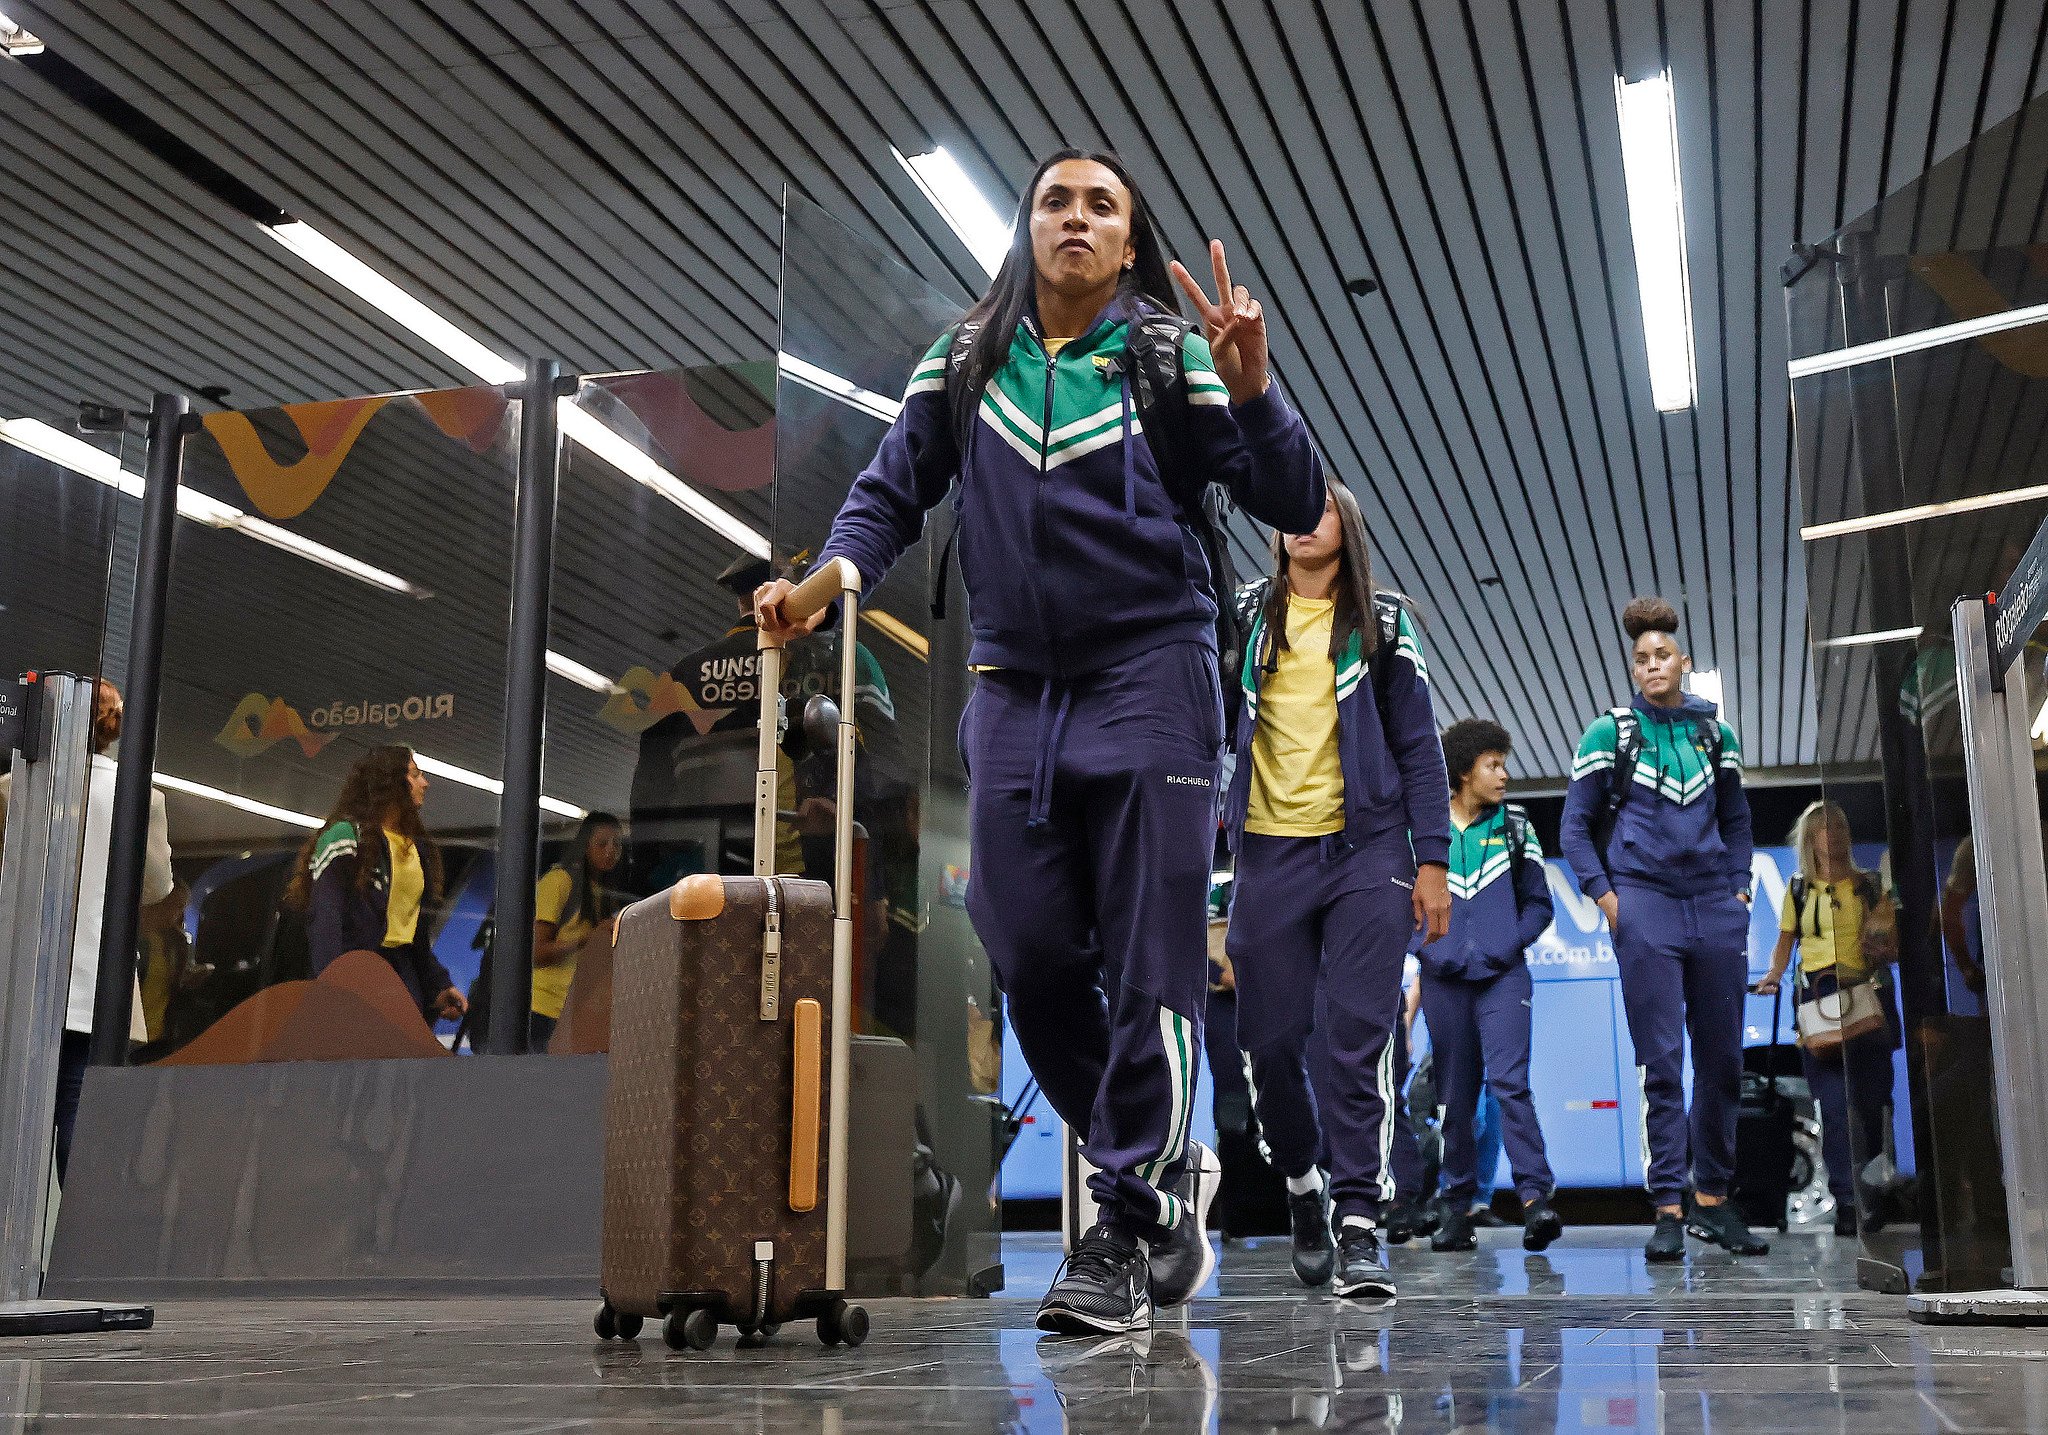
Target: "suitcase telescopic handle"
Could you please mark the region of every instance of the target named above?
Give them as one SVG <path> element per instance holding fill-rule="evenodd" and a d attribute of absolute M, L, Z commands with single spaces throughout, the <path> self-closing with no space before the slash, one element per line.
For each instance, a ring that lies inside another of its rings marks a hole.
<path fill-rule="evenodd" d="M 840 696 L 835 789 L 834 923 L 830 1009 L 826 1187 L 826 1285 L 835 1293 L 845 1290 L 853 933 L 852 886 L 857 628 L 861 578 L 854 564 L 836 557 L 818 566 L 783 599 L 783 612 L 791 622 L 803 622 L 837 599 L 843 606 L 839 636 Z M 781 644 L 765 632 L 758 633 L 758 649 L 761 710 L 757 751 L 754 876 L 765 878 L 775 876 L 778 706 L 783 657 Z"/>

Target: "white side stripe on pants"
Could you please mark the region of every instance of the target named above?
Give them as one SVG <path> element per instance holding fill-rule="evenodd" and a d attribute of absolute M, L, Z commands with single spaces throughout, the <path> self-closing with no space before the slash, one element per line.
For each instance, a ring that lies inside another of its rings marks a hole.
<path fill-rule="evenodd" d="M 1647 1068 L 1639 1064 L 1636 1068 L 1638 1080 L 1639 1115 L 1639 1156 L 1643 1169 L 1643 1186 L 1646 1191 L 1651 1190 L 1651 1150 L 1648 1129 Z"/>
<path fill-rule="evenodd" d="M 1170 1087 L 1169 1122 L 1159 1157 L 1139 1167 L 1139 1176 L 1158 1191 L 1158 1223 L 1170 1228 L 1179 1222 L 1180 1199 L 1162 1187 L 1165 1171 L 1185 1153 L 1192 1102 L 1194 1071 L 1191 1049 L 1193 1023 L 1161 1004 L 1160 1025 Z"/>
<path fill-rule="evenodd" d="M 1391 1168 L 1391 1161 L 1397 1096 L 1393 1076 L 1394 1052 L 1393 1035 L 1390 1031 L 1375 1070 L 1375 1079 L 1382 1106 L 1382 1116 L 1379 1137 L 1379 1166 L 1378 1183 L 1382 1201 L 1392 1201 L 1396 1194 L 1396 1185 Z"/>

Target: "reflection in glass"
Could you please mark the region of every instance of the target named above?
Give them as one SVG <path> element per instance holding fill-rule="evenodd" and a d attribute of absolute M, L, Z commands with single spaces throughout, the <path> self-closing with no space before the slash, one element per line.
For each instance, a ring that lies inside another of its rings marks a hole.
<path fill-rule="evenodd" d="M 515 405 L 492 387 L 206 414 L 186 443 L 180 511 L 203 518 L 178 524 L 165 629 L 157 765 L 169 795 L 172 842 L 185 895 L 169 938 L 192 948 L 177 977 L 144 994 L 154 1025 L 136 1059 L 181 1064 L 446 1054 L 480 965 L 494 862 L 516 427 Z M 247 521 L 205 522 L 232 509 Z"/>

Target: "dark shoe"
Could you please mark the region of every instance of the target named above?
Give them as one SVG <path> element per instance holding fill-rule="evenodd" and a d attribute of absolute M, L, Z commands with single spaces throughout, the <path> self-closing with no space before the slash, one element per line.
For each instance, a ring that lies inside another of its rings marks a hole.
<path fill-rule="evenodd" d="M 1148 1261 L 1141 1244 L 1133 1237 L 1104 1223 L 1091 1227 L 1063 1263 L 1037 1314 L 1038 1328 L 1060 1334 L 1118 1334 L 1150 1328 L 1152 1308 Z"/>
<path fill-rule="evenodd" d="M 1475 1228 L 1486 1229 L 1504 1229 L 1508 1223 L 1495 1213 L 1490 1205 L 1479 1205 L 1472 1208 L 1468 1218 Z"/>
<path fill-rule="evenodd" d="M 1668 1213 L 1658 1213 L 1652 1237 L 1645 1246 L 1645 1259 L 1653 1263 L 1666 1263 L 1682 1261 L 1685 1255 L 1685 1225 L 1681 1216 Z"/>
<path fill-rule="evenodd" d="M 1851 1238 L 1858 1236 L 1859 1224 L 1858 1212 L 1853 1201 L 1843 1202 L 1839 1198 L 1834 1217 L 1833 1230 L 1836 1237 Z"/>
<path fill-rule="evenodd" d="M 1477 1247 L 1476 1233 L 1469 1215 L 1454 1208 L 1447 1208 L 1437 1229 L 1430 1238 L 1431 1249 L 1438 1252 L 1472 1251 Z"/>
<path fill-rule="evenodd" d="M 1402 1197 L 1384 1212 L 1384 1228 L 1386 1241 L 1391 1244 L 1401 1245 L 1416 1237 L 1429 1234 L 1438 1225 L 1438 1218 L 1434 1210 L 1412 1198 Z"/>
<path fill-rule="evenodd" d="M 1153 1300 L 1158 1307 L 1166 1308 L 1186 1303 L 1206 1283 L 1215 1269 L 1215 1255 L 1207 1230 L 1209 1210 L 1221 1181 L 1221 1165 L 1214 1152 L 1199 1142 L 1190 1142 L 1184 1174 L 1172 1189 L 1181 1206 L 1181 1216 L 1170 1235 L 1152 1247 L 1150 1262 Z"/>
<path fill-rule="evenodd" d="M 1302 1284 L 1312 1288 L 1321 1286 L 1331 1280 L 1335 1262 L 1335 1251 L 1325 1194 L 1319 1190 L 1287 1196 L 1292 1238 L 1292 1268 Z"/>
<path fill-rule="evenodd" d="M 964 1186 L 959 1180 L 939 1166 L 927 1148 L 920 1145 L 913 1154 L 912 1240 L 910 1260 L 912 1269 L 922 1277 L 938 1264 L 945 1251 L 948 1234 L 953 1227 L 964 1196 Z"/>
<path fill-rule="evenodd" d="M 1354 1225 L 1340 1228 L 1333 1291 L 1336 1296 L 1346 1298 L 1362 1296 L 1391 1299 L 1397 1292 L 1377 1230 L 1369 1227 L 1363 1228 Z"/>
<path fill-rule="evenodd" d="M 1544 1250 L 1563 1233 L 1563 1223 L 1546 1196 L 1539 1195 L 1525 1205 L 1523 1244 L 1525 1250 L 1535 1252 Z"/>
<path fill-rule="evenodd" d="M 1731 1200 L 1712 1205 L 1705 1205 L 1695 1201 L 1686 1226 L 1687 1232 L 1698 1238 L 1721 1246 L 1736 1255 L 1757 1256 L 1769 1253 L 1769 1244 L 1755 1236 L 1746 1225 Z"/>

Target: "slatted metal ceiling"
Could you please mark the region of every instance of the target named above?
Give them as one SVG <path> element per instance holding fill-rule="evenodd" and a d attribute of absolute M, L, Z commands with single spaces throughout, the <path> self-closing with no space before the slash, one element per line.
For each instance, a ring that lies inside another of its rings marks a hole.
<path fill-rule="evenodd" d="M 1619 0 L 1393 0 L 1063 4 L 503 0 L 320 7 L 261 0 L 17 2 L 9 12 L 149 116 L 507 353 L 550 353 L 585 371 L 760 357 L 775 343 L 779 202 L 785 181 L 960 298 L 979 274 L 888 154 L 946 142 L 993 195 L 1009 197 L 1039 154 L 1063 141 L 1111 144 L 1127 157 L 1182 255 L 1216 234 L 1272 313 L 1278 368 L 1332 462 L 1366 498 L 1385 578 L 1422 602 L 1444 718 L 1490 711 L 1516 731 L 1521 775 L 1561 774 L 1581 724 L 1625 685 L 1612 611 L 1631 591 L 1661 589 L 1681 603 L 1700 665 L 1721 668 L 1752 765 L 1799 765 L 1817 753 L 1789 456 L 1779 264 L 1789 240 L 1823 236 L 2040 91 L 2045 0 L 1821 0 L 1624 4 Z M 0 260 L 46 289 L 104 296 L 18 321 L 0 363 L 0 412 L 60 415 L 81 392 L 141 402 L 153 387 L 219 382 L 244 405 L 460 382 L 462 377 L 104 127 L 6 65 L 0 93 L 21 170 L 0 235 Z M 1661 419 L 1648 402 L 1611 83 L 1669 65 L 1679 98 L 1702 393 L 1691 414 Z M 1363 275 L 1383 291 L 1359 301 L 1343 285 Z"/>

